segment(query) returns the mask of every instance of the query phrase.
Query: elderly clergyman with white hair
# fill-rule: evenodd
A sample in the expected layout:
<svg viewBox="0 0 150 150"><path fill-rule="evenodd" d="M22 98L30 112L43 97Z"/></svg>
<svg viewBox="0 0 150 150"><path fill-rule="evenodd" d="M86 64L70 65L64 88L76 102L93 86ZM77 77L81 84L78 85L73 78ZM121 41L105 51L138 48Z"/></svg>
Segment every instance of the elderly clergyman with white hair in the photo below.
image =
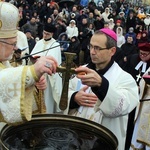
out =
<svg viewBox="0 0 150 150"><path fill-rule="evenodd" d="M35 99L34 94L35 96L37 91L38 93L38 90L42 90L46 88L46 81L43 75L45 73L49 73L47 74L51 75L56 72L57 63L55 59L53 57L49 56L45 57L41 57L37 60L35 64L30 66L25 66L15 67L15 68L10 65L9 60L12 58L13 54L17 49L16 42L17 44L17 26L19 19L19 13L17 8L13 5L9 3L5 2L0 2L0 122L4 122L8 124L12 124L14 125L25 122L31 120L31 119L33 112L39 112L39 107L38 99Z"/></svg>

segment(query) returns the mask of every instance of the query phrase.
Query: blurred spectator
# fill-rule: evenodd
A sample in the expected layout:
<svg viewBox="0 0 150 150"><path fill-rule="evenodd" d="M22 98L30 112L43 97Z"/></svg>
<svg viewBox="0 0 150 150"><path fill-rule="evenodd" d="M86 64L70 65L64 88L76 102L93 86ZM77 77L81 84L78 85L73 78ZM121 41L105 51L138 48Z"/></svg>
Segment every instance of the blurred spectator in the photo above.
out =
<svg viewBox="0 0 150 150"><path fill-rule="evenodd" d="M97 8L100 12L101 13L105 12L104 11L104 8L102 2L99 2Z"/></svg>
<svg viewBox="0 0 150 150"><path fill-rule="evenodd" d="M78 37L79 32L77 26L76 28L76 24L75 20L71 20L69 24L69 26L67 26L66 30L66 34L67 34L69 39L70 39L74 36Z"/></svg>
<svg viewBox="0 0 150 150"><path fill-rule="evenodd" d="M118 13L116 14L119 14L122 3L123 5L123 0L120 0L116 2L117 8L116 12Z"/></svg>
<svg viewBox="0 0 150 150"><path fill-rule="evenodd" d="M128 34L126 42L121 46L122 54L123 58L122 56L122 59L120 59L119 64L124 70L126 67L126 62L125 64L127 57L129 57L131 55L139 53L138 52L138 47L134 44L133 43L133 38L130 34L129 36Z"/></svg>
<svg viewBox="0 0 150 150"><path fill-rule="evenodd" d="M46 5L42 4L42 2L38 2L37 5L37 11L41 22L44 23L44 22L46 18L45 15L46 17Z"/></svg>
<svg viewBox="0 0 150 150"><path fill-rule="evenodd" d="M136 20L133 12L130 12L127 18L126 23L126 34L128 32L130 27L133 27L135 30L136 24Z"/></svg>
<svg viewBox="0 0 150 150"><path fill-rule="evenodd" d="M86 12L86 9L82 9L80 12L80 14L78 18L77 19L77 26L81 26L82 25L82 21L84 18L88 18L88 16Z"/></svg>
<svg viewBox="0 0 150 150"><path fill-rule="evenodd" d="M108 22L104 22L104 28L109 28L109 23Z"/></svg>
<svg viewBox="0 0 150 150"><path fill-rule="evenodd" d="M18 9L19 11L19 16L20 18L18 26L20 29L26 22L25 21L25 17L23 11L23 7L21 6L20 5Z"/></svg>
<svg viewBox="0 0 150 150"><path fill-rule="evenodd" d="M110 0L110 2L113 12L115 10L116 11L117 10L117 6L115 1L114 0Z"/></svg>
<svg viewBox="0 0 150 150"><path fill-rule="evenodd" d="M71 41L68 48L68 52L73 53L77 54L76 55L75 60L74 58L74 63L77 65L79 65L79 55L81 48L80 42L78 38L79 37L73 36L71 39Z"/></svg>
<svg viewBox="0 0 150 150"><path fill-rule="evenodd" d="M37 29L37 33L36 37L39 37L41 39L43 35L43 23L41 22L39 17L36 18Z"/></svg>
<svg viewBox="0 0 150 150"><path fill-rule="evenodd" d="M93 12L89 12L88 19L88 24L93 23L94 23L95 20Z"/></svg>
<svg viewBox="0 0 150 150"><path fill-rule="evenodd" d="M140 9L140 10L137 15L137 16L139 19L143 19L147 17L146 16L143 9Z"/></svg>
<svg viewBox="0 0 150 150"><path fill-rule="evenodd" d="M69 14L68 19L69 21L73 19L73 20L77 21L77 17L78 18L80 14L79 15L79 11L77 7L78 6L73 6L72 9ZM76 22L77 24L79 23L77 22Z"/></svg>
<svg viewBox="0 0 150 150"><path fill-rule="evenodd" d="M122 27L117 27L116 31L117 37L117 47L121 48L120 47L125 43L125 38L123 34L123 30Z"/></svg>
<svg viewBox="0 0 150 150"><path fill-rule="evenodd" d="M113 18L110 18L109 21L108 25L109 23L109 27L111 30L115 30L114 29L115 24Z"/></svg>
<svg viewBox="0 0 150 150"><path fill-rule="evenodd" d="M125 34L125 40L127 41L128 36L132 36L133 40L133 44L136 44L136 34L134 32L134 28L132 27L130 27L128 33Z"/></svg>
<svg viewBox="0 0 150 150"><path fill-rule="evenodd" d="M117 28L118 27L122 27L121 24L121 20L117 20L115 25L114 28L115 33Z"/></svg>
<svg viewBox="0 0 150 150"><path fill-rule="evenodd" d="M54 33L53 38L57 40L60 34L64 32L66 32L66 27L67 27L65 23L66 22L63 22L62 18L58 16L58 18L56 20L54 26L55 24L56 30Z"/></svg>
<svg viewBox="0 0 150 150"><path fill-rule="evenodd" d="M33 11L37 11L37 1L34 1L34 3L31 7L32 12Z"/></svg>
<svg viewBox="0 0 150 150"><path fill-rule="evenodd" d="M80 5L83 7L87 7L88 5L89 0L80 0Z"/></svg>
<svg viewBox="0 0 150 150"><path fill-rule="evenodd" d="M108 17L108 19L112 18L114 21L114 23L116 23L117 17L116 11L114 10L111 12L110 13Z"/></svg>
<svg viewBox="0 0 150 150"><path fill-rule="evenodd" d="M91 0L88 4L88 5L89 12L94 12L94 10L96 7L96 2L95 4L94 0Z"/></svg>
<svg viewBox="0 0 150 150"><path fill-rule="evenodd" d="M31 31L27 29L25 32L27 39L29 47L29 54L30 54L34 47L36 43L34 38L33 37L32 38Z"/></svg>
<svg viewBox="0 0 150 150"><path fill-rule="evenodd" d="M96 18L96 16L100 16L101 14L101 12L97 9L95 9L94 12L94 18Z"/></svg>
<svg viewBox="0 0 150 150"><path fill-rule="evenodd" d="M123 12L119 12L118 16L117 17L118 20L121 20L121 25L124 30L125 28L125 24L126 26L125 21L126 23L125 18L125 13Z"/></svg>
<svg viewBox="0 0 150 150"><path fill-rule="evenodd" d="M139 39L137 39L137 44L142 43L146 43L150 40L148 40L148 35L147 31L143 31L142 30L141 35Z"/></svg>
<svg viewBox="0 0 150 150"><path fill-rule="evenodd" d="M67 52L68 50L69 45L70 41L68 41L68 37L66 33L61 33L59 36L58 40L60 44L61 54L62 57L62 61L65 61L65 57L64 52Z"/></svg>
<svg viewBox="0 0 150 150"><path fill-rule="evenodd" d="M51 17L55 25L57 22L58 17L59 19L59 11L56 9L55 8L51 16Z"/></svg>
<svg viewBox="0 0 150 150"><path fill-rule="evenodd" d="M125 12L125 9L123 3L120 8L120 12L119 13L121 12Z"/></svg>
<svg viewBox="0 0 150 150"><path fill-rule="evenodd" d="M100 30L98 29L104 28L104 20L101 15L97 15L96 18L96 20L94 22L95 30Z"/></svg>
<svg viewBox="0 0 150 150"><path fill-rule="evenodd" d="M45 13L46 18L45 19L49 18L50 16L51 18L51 14L52 15L54 10L53 5L52 6L49 2L46 6L46 15Z"/></svg>
<svg viewBox="0 0 150 150"><path fill-rule="evenodd" d="M92 35L92 33L88 28L87 18L83 18L82 23L83 24L78 27L79 31L79 36L78 36L82 47L81 48L83 52L84 50L84 62L87 63L89 56L89 50L87 48L88 43L89 45L89 41Z"/></svg>
<svg viewBox="0 0 150 150"><path fill-rule="evenodd" d="M48 17L45 23L45 24L49 25L53 24L53 21L51 17Z"/></svg>
<svg viewBox="0 0 150 150"><path fill-rule="evenodd" d="M39 16L37 12L38 11L33 11L32 14L33 17L38 18Z"/></svg>
<svg viewBox="0 0 150 150"><path fill-rule="evenodd" d="M31 12L30 5L28 4L26 4L23 10L24 15L26 16L26 20L29 21L32 15L32 10Z"/></svg>
<svg viewBox="0 0 150 150"><path fill-rule="evenodd" d="M108 4L108 7L110 11L110 13L113 12L113 7L112 9L111 4Z"/></svg>
<svg viewBox="0 0 150 150"><path fill-rule="evenodd" d="M147 32L149 31L150 27L150 14L146 14L146 18L144 19L145 29Z"/></svg>
<svg viewBox="0 0 150 150"><path fill-rule="evenodd" d="M21 27L21 31L25 32L27 29L31 31L33 37L35 38L37 36L38 26L36 22L36 18L34 17L32 17L29 22L28 22Z"/></svg>
<svg viewBox="0 0 150 150"><path fill-rule="evenodd" d="M89 23L88 26L88 30L91 31L92 35L94 34L95 28L95 27L93 23Z"/></svg>
<svg viewBox="0 0 150 150"><path fill-rule="evenodd" d="M68 17L69 19L69 14L68 10L67 10L63 8L61 12L60 11L59 15L62 19L63 20L67 23Z"/></svg>
<svg viewBox="0 0 150 150"><path fill-rule="evenodd" d="M110 11L108 7L106 7L104 13L103 11L102 16L105 22L109 22L109 20L108 16L110 15Z"/></svg>
<svg viewBox="0 0 150 150"><path fill-rule="evenodd" d="M73 20L77 21L77 18L75 13L71 13L69 19L68 17L68 21Z"/></svg>

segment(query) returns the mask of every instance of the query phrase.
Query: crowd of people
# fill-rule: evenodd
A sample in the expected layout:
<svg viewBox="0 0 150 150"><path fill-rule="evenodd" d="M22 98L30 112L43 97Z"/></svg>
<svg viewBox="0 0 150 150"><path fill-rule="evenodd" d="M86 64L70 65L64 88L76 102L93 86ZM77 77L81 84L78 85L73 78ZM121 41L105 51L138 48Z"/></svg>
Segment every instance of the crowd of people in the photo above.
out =
<svg viewBox="0 0 150 150"><path fill-rule="evenodd" d="M55 0L42 0L38 1L32 0L5 0L8 2L0 2L1 8L0 23L0 50L2 55L0 57L0 66L1 70L0 79L0 87L2 87L0 98L0 121L10 124L17 124L31 119L33 113L39 113L43 112L50 113L62 113L67 115L71 115L88 119L103 125L115 134L118 140L118 150L134 150L139 149L146 150L150 149L150 141L147 135L149 132L148 122L149 116L148 105L150 97L149 90L149 84L143 79L143 75L149 75L150 63L150 14L143 5L139 6L135 6L131 3L127 3L122 0L116 1L99 1L95 4L94 0L86 1L74 1L69 5L66 3L60 4L60 2ZM64 51L77 54L73 61L74 65L81 66L74 71L78 72L85 72L85 74L77 74L74 78L70 80L68 96L68 105L65 111L60 110L59 105L62 88L62 79L60 74L56 73L57 68L65 59ZM27 56L32 57L24 62L23 60L12 68L12 58ZM14 93L5 92L5 88L10 90L14 87ZM17 55L19 49L20 56ZM15 77L12 75L17 72Z"/></svg>
<svg viewBox="0 0 150 150"><path fill-rule="evenodd" d="M76 53L77 57L75 61L76 65L84 64L88 63L90 59L89 55L89 51L87 46L92 35L96 30L106 27L111 29L117 33L117 47L123 49L124 54L124 48L129 45L128 42L134 46L134 50L129 52L123 55L128 55L139 52L137 51L138 43L149 41L150 37L149 27L150 21L150 16L149 11L145 9L143 5L139 6L135 6L132 4L121 0L116 2L112 1L99 1L95 4L94 0L84 2L82 1L76 1L68 6L67 3L64 3L59 6L59 2L53 0L49 1L44 0L38 1L30 1L24 0L20 1L14 0L8 1L14 4L19 10L20 20L18 25L18 29L26 34L28 39L29 47L29 54L35 45L36 41L43 38L43 29L44 25L54 25L56 29L53 36L55 40L60 39L59 35L65 32L67 37L65 40L67 44L65 42L61 43L62 48L65 44L65 51ZM80 52L84 52L84 56L83 61L79 60ZM77 45L80 47L77 52L72 45ZM73 37L77 38L75 41L70 39ZM130 36L130 43L128 39L128 38ZM70 45L72 50L70 50L69 45ZM62 50L62 56L63 54L63 47Z"/></svg>

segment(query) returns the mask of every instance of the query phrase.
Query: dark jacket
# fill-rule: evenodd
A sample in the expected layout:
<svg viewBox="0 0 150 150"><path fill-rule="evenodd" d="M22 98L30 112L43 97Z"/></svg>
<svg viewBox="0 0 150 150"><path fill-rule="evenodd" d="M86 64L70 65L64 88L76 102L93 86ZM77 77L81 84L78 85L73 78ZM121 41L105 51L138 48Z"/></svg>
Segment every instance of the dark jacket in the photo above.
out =
<svg viewBox="0 0 150 150"><path fill-rule="evenodd" d="M68 48L68 52L73 53L77 54L76 55L75 60L74 58L74 63L78 65L79 63L79 55L81 48L80 42L78 38L75 36L74 36L70 39L74 38L75 40L73 43L71 40L69 47Z"/></svg>

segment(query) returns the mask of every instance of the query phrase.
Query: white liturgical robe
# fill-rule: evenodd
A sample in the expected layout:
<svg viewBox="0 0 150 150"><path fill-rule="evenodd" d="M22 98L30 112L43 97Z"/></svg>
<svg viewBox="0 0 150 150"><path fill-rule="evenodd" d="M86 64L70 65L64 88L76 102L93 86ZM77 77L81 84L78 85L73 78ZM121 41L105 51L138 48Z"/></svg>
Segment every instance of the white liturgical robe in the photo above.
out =
<svg viewBox="0 0 150 150"><path fill-rule="evenodd" d="M108 69L104 75L104 77L108 80L109 84L108 90L106 96L101 102L100 98L95 105L94 107L89 107L81 106L78 108L69 110L69 114L72 115L88 119L98 123L104 126L114 133L118 140L119 144L118 150L124 150L126 134L127 127L128 115L138 104L139 100L138 92L138 88L135 81L134 80L131 76L120 68L117 63L114 62L112 66ZM71 97L74 92L78 91L77 88L79 81L80 80L75 77L70 81L69 90L69 97L68 104L69 102ZM90 90L86 92L93 92ZM82 84L81 87L83 86Z"/></svg>
<svg viewBox="0 0 150 150"><path fill-rule="evenodd" d="M46 108L46 113L53 113L60 112L59 105L60 98L62 90L62 79L58 73L54 74L52 76L46 75L47 83L47 87L45 91L44 92L44 96ZM31 53L34 56L53 56L57 61L59 66L61 63L61 52L59 44L56 40L52 38L51 40L46 41L43 39L39 40L36 44ZM41 51L46 49L50 49L49 50L41 52L41 53L34 55L33 54Z"/></svg>
<svg viewBox="0 0 150 150"><path fill-rule="evenodd" d="M150 128L149 124L150 120L150 85L146 84L145 80L142 78L139 85L140 87L140 97L141 103L140 101L139 107L137 107L135 120L136 120L133 134L131 144L130 150L138 149L142 149L149 150L150 148ZM145 73L144 75L147 75L150 70L150 66L149 68Z"/></svg>
<svg viewBox="0 0 150 150"><path fill-rule="evenodd" d="M34 97L35 91L34 84L37 79L34 68L33 66L29 66L11 67L10 63L7 61L5 62L1 62L0 65L0 122L4 122L8 124L11 124L16 125L22 123L26 121L30 121L32 116L33 111L34 112L38 112L38 103L35 99Z"/></svg>

